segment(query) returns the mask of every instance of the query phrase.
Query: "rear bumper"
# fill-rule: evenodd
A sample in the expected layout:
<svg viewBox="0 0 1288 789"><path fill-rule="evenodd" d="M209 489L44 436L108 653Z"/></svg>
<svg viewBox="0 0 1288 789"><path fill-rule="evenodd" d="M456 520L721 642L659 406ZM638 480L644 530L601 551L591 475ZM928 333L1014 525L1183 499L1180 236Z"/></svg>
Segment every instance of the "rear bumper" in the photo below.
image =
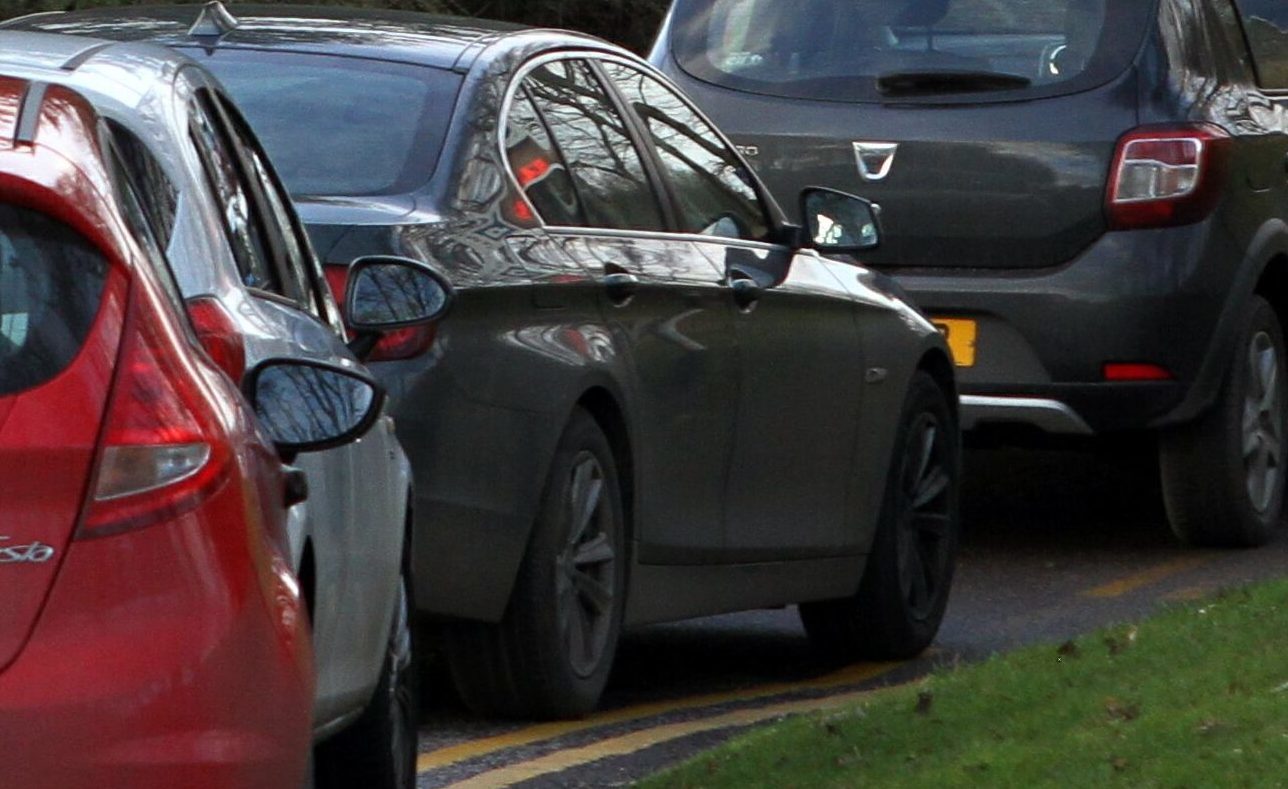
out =
<svg viewBox="0 0 1288 789"><path fill-rule="evenodd" d="M1223 313L1238 308L1234 285L1244 254L1214 220L1187 227L1106 234L1070 264L1037 272L949 271L893 272L914 301L931 316L965 318L977 321L976 365L958 368L964 427L974 430L996 424L1020 424L1053 434L1089 435L1154 428L1182 422L1201 412L1214 398L1224 372L1225 340L1221 327ZM1105 381L1105 363L1154 363L1171 372L1171 381Z"/></svg>
<svg viewBox="0 0 1288 789"><path fill-rule="evenodd" d="M297 590L284 561L234 519L218 521L216 530L188 515L174 523L70 545L41 617L23 651L0 675L0 737L7 754L0 784L28 789L129 786L133 789L280 787L301 786L311 738L312 652Z"/></svg>

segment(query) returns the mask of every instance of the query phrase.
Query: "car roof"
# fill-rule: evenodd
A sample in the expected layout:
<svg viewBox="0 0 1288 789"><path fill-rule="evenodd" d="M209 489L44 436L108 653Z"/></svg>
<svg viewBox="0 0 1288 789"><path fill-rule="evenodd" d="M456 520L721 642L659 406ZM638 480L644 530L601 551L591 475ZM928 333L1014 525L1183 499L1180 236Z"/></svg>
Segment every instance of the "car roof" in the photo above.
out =
<svg viewBox="0 0 1288 789"><path fill-rule="evenodd" d="M524 26L509 23L411 12L329 6L281 6L236 4L227 8L239 24L217 39L194 37L189 32L203 10L199 5L118 7L36 14L0 23L0 29L38 30L121 41L150 41L167 46L270 49L364 57L448 68L458 66L463 53L478 50L509 33L525 30Z"/></svg>

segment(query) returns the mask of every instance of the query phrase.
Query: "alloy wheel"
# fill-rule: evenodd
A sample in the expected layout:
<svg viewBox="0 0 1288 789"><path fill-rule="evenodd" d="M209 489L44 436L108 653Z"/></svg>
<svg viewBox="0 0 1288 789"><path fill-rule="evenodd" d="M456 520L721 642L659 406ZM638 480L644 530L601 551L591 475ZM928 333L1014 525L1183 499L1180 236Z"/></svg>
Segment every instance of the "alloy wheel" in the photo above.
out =
<svg viewBox="0 0 1288 789"><path fill-rule="evenodd" d="M1282 471L1282 441L1284 424L1278 352L1272 337L1262 330L1253 336L1248 349L1248 379L1242 418L1242 455L1246 473L1247 489L1251 504L1258 513L1265 513L1274 499Z"/></svg>
<svg viewBox="0 0 1288 789"><path fill-rule="evenodd" d="M899 584L911 615L919 620L929 616L941 594L952 548L950 539L952 474L950 450L940 422L933 414L922 412L914 422L908 436L900 487L902 506L897 527L897 554Z"/></svg>
<svg viewBox="0 0 1288 789"><path fill-rule="evenodd" d="M615 551L611 505L605 495L605 475L599 460L591 452L581 452L574 461L567 489L565 516L568 520L567 537L563 550L557 558L556 591L559 634L572 668L579 677L589 677L597 670L607 648L615 614L617 556Z"/></svg>

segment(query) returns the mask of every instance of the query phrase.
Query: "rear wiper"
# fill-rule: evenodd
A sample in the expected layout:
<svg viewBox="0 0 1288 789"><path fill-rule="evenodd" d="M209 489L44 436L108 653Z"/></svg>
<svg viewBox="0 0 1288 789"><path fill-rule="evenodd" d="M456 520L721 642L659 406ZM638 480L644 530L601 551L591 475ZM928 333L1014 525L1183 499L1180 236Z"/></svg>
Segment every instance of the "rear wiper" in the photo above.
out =
<svg viewBox="0 0 1288 789"><path fill-rule="evenodd" d="M877 88L884 95L947 94L1019 89L1031 85L1031 80L1022 76L1007 73L965 70L920 70L916 71L890 72L877 77Z"/></svg>

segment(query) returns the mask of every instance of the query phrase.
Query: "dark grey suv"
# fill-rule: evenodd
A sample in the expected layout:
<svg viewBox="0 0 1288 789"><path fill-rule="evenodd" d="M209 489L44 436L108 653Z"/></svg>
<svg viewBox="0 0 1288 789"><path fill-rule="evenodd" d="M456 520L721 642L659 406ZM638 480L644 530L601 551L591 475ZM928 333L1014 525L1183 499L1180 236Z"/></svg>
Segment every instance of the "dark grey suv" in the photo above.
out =
<svg viewBox="0 0 1288 789"><path fill-rule="evenodd" d="M1284 104L1288 81L1288 4L1278 0L856 0L677 0L651 58L721 124L779 196L818 183L862 194L884 207L885 244L864 262L891 273L946 332L955 351L966 428L1016 427L1036 434L1158 436L1165 501L1174 530L1187 543L1252 546L1266 541L1280 519L1283 499L1283 322L1288 305L1288 157Z"/></svg>

